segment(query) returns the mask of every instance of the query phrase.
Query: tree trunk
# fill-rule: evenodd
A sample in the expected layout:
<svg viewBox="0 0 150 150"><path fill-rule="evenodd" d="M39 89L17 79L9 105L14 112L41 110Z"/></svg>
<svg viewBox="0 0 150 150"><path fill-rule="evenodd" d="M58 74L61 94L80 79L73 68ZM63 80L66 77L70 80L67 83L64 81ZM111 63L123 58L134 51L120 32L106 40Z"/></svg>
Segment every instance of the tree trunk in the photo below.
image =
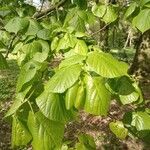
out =
<svg viewBox="0 0 150 150"><path fill-rule="evenodd" d="M133 62L129 70L130 75L131 74L138 73L138 75L141 75L145 77L146 76L150 76L150 30L146 32L142 35L141 34L138 40L135 49L136 47L136 51Z"/></svg>

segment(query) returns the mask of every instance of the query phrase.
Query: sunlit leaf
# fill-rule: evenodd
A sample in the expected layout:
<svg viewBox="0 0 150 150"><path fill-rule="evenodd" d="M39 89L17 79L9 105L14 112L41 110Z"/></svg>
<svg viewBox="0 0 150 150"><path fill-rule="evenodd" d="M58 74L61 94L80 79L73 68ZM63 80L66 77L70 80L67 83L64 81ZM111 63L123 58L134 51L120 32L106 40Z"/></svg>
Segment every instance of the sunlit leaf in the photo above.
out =
<svg viewBox="0 0 150 150"><path fill-rule="evenodd" d="M120 138L120 139L124 140L128 134L128 130L126 129L121 121L117 121L115 122L111 122L109 125L110 130L116 135L116 137Z"/></svg>
<svg viewBox="0 0 150 150"><path fill-rule="evenodd" d="M61 144L64 132L64 124L63 124L59 122L50 120L44 116L41 112L38 112L34 114L30 112L28 120L28 126L33 138L32 143L33 149L36 150L50 150L55 149L55 148L60 146Z"/></svg>
<svg viewBox="0 0 150 150"><path fill-rule="evenodd" d="M64 92L75 83L78 79L80 75L81 71L82 70L80 65L79 64L75 64L77 65L74 65L66 67L59 69L53 77L48 81L47 85L46 89L47 87L47 91L48 90L55 93L62 93Z"/></svg>
<svg viewBox="0 0 150 150"><path fill-rule="evenodd" d="M102 52L93 52L89 53L87 61L88 67L89 65L89 70L94 71L98 74L104 77L111 78L117 77L125 75L127 75L128 65L126 63L122 62L121 62L116 59L110 54Z"/></svg>

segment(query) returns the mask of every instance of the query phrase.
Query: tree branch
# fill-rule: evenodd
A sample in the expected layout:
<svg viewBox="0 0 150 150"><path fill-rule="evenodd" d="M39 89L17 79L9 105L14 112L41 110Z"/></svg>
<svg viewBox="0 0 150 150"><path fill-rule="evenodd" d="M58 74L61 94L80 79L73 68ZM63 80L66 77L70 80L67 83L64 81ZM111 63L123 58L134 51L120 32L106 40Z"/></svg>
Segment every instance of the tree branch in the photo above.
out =
<svg viewBox="0 0 150 150"><path fill-rule="evenodd" d="M61 1L56 4L57 5L52 5L50 8L39 13L35 13L33 16L33 18L36 18L37 19L45 16L51 12L52 11L56 9L57 8L61 7L67 0L61 0Z"/></svg>

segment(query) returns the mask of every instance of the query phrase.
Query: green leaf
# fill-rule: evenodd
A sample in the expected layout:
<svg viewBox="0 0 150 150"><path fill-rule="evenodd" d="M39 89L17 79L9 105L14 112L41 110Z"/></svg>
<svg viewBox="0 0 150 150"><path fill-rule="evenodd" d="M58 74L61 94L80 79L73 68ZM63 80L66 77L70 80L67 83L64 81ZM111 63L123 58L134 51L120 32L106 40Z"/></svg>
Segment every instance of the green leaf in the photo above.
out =
<svg viewBox="0 0 150 150"><path fill-rule="evenodd" d="M40 51L38 51L34 54L33 59L34 60L40 63L44 62L47 58L49 54L50 49L49 45L46 41L42 40L39 40L36 42L40 43L41 47L42 47Z"/></svg>
<svg viewBox="0 0 150 150"><path fill-rule="evenodd" d="M81 142L76 144L76 149L79 150L96 150L96 145L94 141L94 138L91 136L87 134L82 134L78 136L79 142Z"/></svg>
<svg viewBox="0 0 150 150"><path fill-rule="evenodd" d="M135 11L137 7L137 3L136 2L132 2L134 3L131 3L127 10L128 11L126 11L124 16L126 17L124 18L127 18L132 15L134 11Z"/></svg>
<svg viewBox="0 0 150 150"><path fill-rule="evenodd" d="M11 11L9 8L10 7L2 7L1 5L0 12L0 16L4 17L8 15Z"/></svg>
<svg viewBox="0 0 150 150"><path fill-rule="evenodd" d="M60 39L57 47L56 51L63 50L65 50L69 48L73 48L75 46L76 42L76 37L68 33L66 33L63 38Z"/></svg>
<svg viewBox="0 0 150 150"><path fill-rule="evenodd" d="M28 99L26 98L25 97L27 93L28 93L31 88L31 86L29 86L22 92L20 92L16 94L16 96L15 100L7 113L6 113L5 117L8 117L15 113Z"/></svg>
<svg viewBox="0 0 150 150"><path fill-rule="evenodd" d="M46 29L41 29L43 30L38 31L37 36L39 38L45 40L50 40L51 34L50 30Z"/></svg>
<svg viewBox="0 0 150 150"><path fill-rule="evenodd" d="M23 43L21 42L20 42L16 44L12 52L13 54L17 54L22 47L23 47Z"/></svg>
<svg viewBox="0 0 150 150"><path fill-rule="evenodd" d="M139 98L139 94L136 92L134 92L128 95L119 95L120 101L121 101L123 105L128 104L129 104L138 100Z"/></svg>
<svg viewBox="0 0 150 150"><path fill-rule="evenodd" d="M144 130L150 130L150 115L145 112L140 111L138 112L133 112L132 115L132 120L131 125L137 127L135 128L139 131Z"/></svg>
<svg viewBox="0 0 150 150"><path fill-rule="evenodd" d="M7 69L8 67L7 61L6 60L2 54L0 52L0 69Z"/></svg>
<svg viewBox="0 0 150 150"><path fill-rule="evenodd" d="M12 145L12 148L15 148L19 146L25 146L31 141L32 137L24 123L16 117L14 115L13 119L12 128L12 137L11 141Z"/></svg>
<svg viewBox="0 0 150 150"><path fill-rule="evenodd" d="M39 107L41 112L49 119L55 121L63 122L67 122L68 120L72 119L73 115L74 114L70 111L66 110L64 102L63 98L62 100L59 95L54 93L51 93L47 90L45 90L36 100L36 102L38 106Z"/></svg>
<svg viewBox="0 0 150 150"><path fill-rule="evenodd" d="M53 51L57 49L59 43L59 39L60 38L56 37L52 40L51 45L51 50Z"/></svg>
<svg viewBox="0 0 150 150"><path fill-rule="evenodd" d="M92 11L94 15L101 18L105 15L107 8L107 6L105 5L100 5L102 4L98 5L95 4L92 8Z"/></svg>
<svg viewBox="0 0 150 150"><path fill-rule="evenodd" d="M36 35L38 32L39 31L42 29L41 25L36 21L32 19L29 20L29 25L26 33L24 34L29 35Z"/></svg>
<svg viewBox="0 0 150 150"><path fill-rule="evenodd" d="M19 65L23 65L27 62L34 57L35 53L40 52L42 51L42 47L40 43L36 41L32 41L34 42L23 45L21 49L20 48L19 53L20 51L18 61Z"/></svg>
<svg viewBox="0 0 150 150"><path fill-rule="evenodd" d="M74 105L74 103L77 97L78 87L79 89L79 84L77 81L75 84L66 91L65 100L65 105L67 110L71 109Z"/></svg>
<svg viewBox="0 0 150 150"><path fill-rule="evenodd" d="M22 18L16 17L12 19L6 24L5 29L9 32L15 33L16 34L20 31L21 31L27 27L29 23L29 22L26 18Z"/></svg>
<svg viewBox="0 0 150 150"><path fill-rule="evenodd" d="M28 126L33 138L32 145L34 150L52 150L56 148L57 147L61 146L61 144L64 132L64 124L63 124L59 122L50 120L43 115L42 114L41 112L38 112L34 114L30 112L29 115L28 122Z"/></svg>
<svg viewBox="0 0 150 150"><path fill-rule="evenodd" d="M20 56L19 54L18 63L21 65L25 64L27 62L32 59L33 60L40 63L44 62L47 58L50 50L49 45L46 41L42 40L37 40L39 41L33 41L32 43L26 44L24 46L23 45L19 51L18 49Z"/></svg>
<svg viewBox="0 0 150 150"><path fill-rule="evenodd" d="M80 55L87 55L88 49L87 45L86 44L83 40L77 40L76 47L75 45L74 52Z"/></svg>
<svg viewBox="0 0 150 150"><path fill-rule="evenodd" d="M108 79L106 84L110 87L108 88L112 88L110 89L113 90L114 93L121 95L128 95L135 91L135 89L133 85L132 86L132 82L129 77L125 76L121 76L123 77L116 78Z"/></svg>
<svg viewBox="0 0 150 150"><path fill-rule="evenodd" d="M82 9L86 9L87 7L87 0L71 0L72 3L77 5L78 6Z"/></svg>
<svg viewBox="0 0 150 150"><path fill-rule="evenodd" d="M127 75L128 65L126 63L122 62L120 62L117 60L110 54L102 52L90 52L88 55L87 63L90 71L95 71L95 72L103 77L109 78L113 78L125 75Z"/></svg>
<svg viewBox="0 0 150 150"><path fill-rule="evenodd" d="M140 88L137 83L133 83L133 85L136 91L139 95L138 104L142 103L144 101L142 92Z"/></svg>
<svg viewBox="0 0 150 150"><path fill-rule="evenodd" d="M150 2L150 0L140 0L140 5L143 6L146 4Z"/></svg>
<svg viewBox="0 0 150 150"><path fill-rule="evenodd" d="M150 9L144 9L142 10L141 10L139 14L134 18L132 24L136 27L143 33L150 29Z"/></svg>
<svg viewBox="0 0 150 150"><path fill-rule="evenodd" d="M86 30L85 23L86 25L87 19L86 11L83 11L78 8L77 6L76 8L74 8L70 10L69 11L67 14L66 18L65 19L63 27L68 28L66 27L71 27L72 29L76 31L85 32Z"/></svg>
<svg viewBox="0 0 150 150"><path fill-rule="evenodd" d="M74 55L63 60L59 66L59 68L61 68L73 65L77 64L81 64L83 61L84 60L86 59L86 56L80 55L76 54L78 55Z"/></svg>
<svg viewBox="0 0 150 150"><path fill-rule="evenodd" d="M129 104L138 100L140 95L141 95L141 94L136 84L134 83L133 82L130 78L126 76L123 76L119 78L108 79L106 85L106 86L111 93L113 94L117 94L119 97L121 102L125 105L125 104Z"/></svg>
<svg viewBox="0 0 150 150"><path fill-rule="evenodd" d="M97 77L85 76L86 92L86 99L84 108L86 112L96 115L107 115L108 109L109 109L110 99L110 94L108 90L107 90L105 86L105 82L104 78L100 77Z"/></svg>
<svg viewBox="0 0 150 150"><path fill-rule="evenodd" d="M107 8L106 13L102 19L104 22L108 24L115 21L118 17L117 13L117 9L116 11L115 8L112 6L111 5L107 6Z"/></svg>
<svg viewBox="0 0 150 150"><path fill-rule="evenodd" d="M115 122L111 122L109 125L110 130L116 135L116 137L120 138L118 139L124 140L128 134L128 130L124 127L124 125L121 121L117 121Z"/></svg>
<svg viewBox="0 0 150 150"><path fill-rule="evenodd" d="M17 92L21 91L22 88L24 84L26 84L32 80L35 76L36 75L37 67L34 63L30 62L26 64L21 68L20 76L19 74L17 85Z"/></svg>
<svg viewBox="0 0 150 150"><path fill-rule="evenodd" d="M47 88L46 86L47 90L48 90L54 93L62 93L64 92L74 84L78 79L82 70L80 65L78 64L70 66L63 68L59 69L56 73L49 81L47 84Z"/></svg>
<svg viewBox="0 0 150 150"><path fill-rule="evenodd" d="M115 21L118 17L118 16L115 9L112 5L95 5L92 7L92 11L94 15L101 18L104 22L108 24Z"/></svg>
<svg viewBox="0 0 150 150"><path fill-rule="evenodd" d="M76 96L74 98L74 107L79 110L82 109L83 109L85 102L86 96L85 91L85 87L84 82L82 82L81 80L77 83L79 86L77 90Z"/></svg>

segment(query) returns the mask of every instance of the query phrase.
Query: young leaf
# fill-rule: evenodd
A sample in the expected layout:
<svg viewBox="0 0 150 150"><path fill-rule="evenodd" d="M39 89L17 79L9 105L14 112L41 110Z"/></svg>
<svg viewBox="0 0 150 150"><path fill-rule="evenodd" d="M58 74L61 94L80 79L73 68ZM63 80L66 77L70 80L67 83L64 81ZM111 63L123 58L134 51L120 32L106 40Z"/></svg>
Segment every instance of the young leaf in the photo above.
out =
<svg viewBox="0 0 150 150"><path fill-rule="evenodd" d="M108 79L106 83L108 87L109 86L111 89L112 90L117 94L122 95L128 95L135 91L135 89L133 85L132 86L132 82L130 78L126 76L121 76L123 77L115 78Z"/></svg>
<svg viewBox="0 0 150 150"><path fill-rule="evenodd" d="M123 105L128 104L129 104L138 100L139 98L139 94L135 91L130 94L128 95L119 95L120 101L121 101Z"/></svg>
<svg viewBox="0 0 150 150"><path fill-rule="evenodd" d="M141 10L139 14L134 18L132 24L136 27L143 33L150 29L150 9L144 9L142 10Z"/></svg>
<svg viewBox="0 0 150 150"><path fill-rule="evenodd" d="M94 138L92 136L85 134L81 134L80 136L79 134L78 140L79 138L79 143L76 144L76 149L79 150L96 150L96 145L94 141Z"/></svg>
<svg viewBox="0 0 150 150"><path fill-rule="evenodd" d="M136 2L132 2L134 3L131 3L127 10L128 11L126 11L124 16L126 17L124 18L127 18L132 15L134 11L135 11L137 7L137 3Z"/></svg>
<svg viewBox="0 0 150 150"><path fill-rule="evenodd" d="M25 90L16 94L16 96L15 100L9 110L6 114L5 117L8 117L15 113L27 100L28 99L25 99L26 94L28 93L32 86L28 86Z"/></svg>
<svg viewBox="0 0 150 150"><path fill-rule="evenodd" d="M128 134L128 130L126 129L121 121L117 121L115 122L111 122L109 125L110 130L117 136L115 137L121 138L119 139L124 140Z"/></svg>
<svg viewBox="0 0 150 150"><path fill-rule="evenodd" d="M16 17L12 19L6 24L5 29L9 32L15 33L16 34L20 31L21 31L27 27L29 23L29 22L26 18L22 18Z"/></svg>
<svg viewBox="0 0 150 150"><path fill-rule="evenodd" d="M50 40L51 34L50 30L47 29L43 29L37 32L37 37L44 40Z"/></svg>
<svg viewBox="0 0 150 150"><path fill-rule="evenodd" d="M139 131L144 130L150 130L150 115L145 112L140 111L138 112L133 112L132 115L132 120L131 125L137 127L135 128Z"/></svg>
<svg viewBox="0 0 150 150"><path fill-rule="evenodd" d="M80 55L87 55L88 49L87 45L86 44L83 40L77 40L76 47L75 45L74 52Z"/></svg>
<svg viewBox="0 0 150 150"><path fill-rule="evenodd" d="M51 50L53 51L57 49L59 43L59 39L60 38L56 37L52 40L51 45Z"/></svg>
<svg viewBox="0 0 150 150"><path fill-rule="evenodd" d="M72 111L70 111L66 110L64 102L63 98L62 100L59 95L54 93L50 93L49 91L45 90L36 100L36 102L38 106L39 107L41 112L49 119L55 121L63 122L63 123L67 122L67 121L72 119L73 115Z"/></svg>
<svg viewBox="0 0 150 150"><path fill-rule="evenodd" d="M64 67L73 65L77 64L81 64L84 59L85 61L86 57L86 56L81 55L77 54L75 55L74 55L65 59L60 63L59 68L63 68Z"/></svg>
<svg viewBox="0 0 150 150"><path fill-rule="evenodd" d="M78 85L79 83L79 85L76 95L76 97L74 99L74 107L79 110L80 109L82 109L84 107L86 95L85 94L85 87L83 82L81 81L79 81Z"/></svg>
<svg viewBox="0 0 150 150"><path fill-rule="evenodd" d="M22 67L20 74L18 78L17 85L17 92L21 91L21 90L23 86L24 85L31 81L35 76L37 71L37 67L36 64L32 63L34 62L30 62L26 64Z"/></svg>
<svg viewBox="0 0 150 150"><path fill-rule="evenodd" d="M126 63L122 62L120 62L117 60L110 54L102 52L91 52L90 54L89 52L88 58L86 63L88 64L90 72L91 71L95 71L95 72L103 77L109 78L113 78L125 75L127 75L128 65Z"/></svg>
<svg viewBox="0 0 150 150"><path fill-rule="evenodd" d="M115 9L112 5L107 5L109 6L105 5L94 5L92 9L93 14L96 16L101 18L104 22L108 24L116 20L118 16Z"/></svg>
<svg viewBox="0 0 150 150"><path fill-rule="evenodd" d="M26 126L25 126L23 122L16 117L14 115L13 119L12 128L12 137L11 141L12 145L12 148L15 148L19 146L24 146L26 145L31 141L32 137Z"/></svg>
<svg viewBox="0 0 150 150"><path fill-rule="evenodd" d="M108 90L107 90L105 86L105 82L104 78L100 77L95 77L87 76L86 74L85 78L86 90L86 99L84 108L86 112L96 115L107 115L107 112L109 108L110 100L110 94Z"/></svg>
<svg viewBox="0 0 150 150"><path fill-rule="evenodd" d="M28 126L33 138L32 143L33 149L36 150L52 150L61 145L62 140L64 132L64 124L63 124L59 122L50 120L44 116L41 112L38 112L34 114L30 112L29 115L28 122Z"/></svg>
<svg viewBox="0 0 150 150"><path fill-rule="evenodd" d="M46 41L42 40L38 40L37 42L41 44L40 45L43 47L39 50L41 51L38 51L34 54L33 59L34 60L40 63L43 63L47 58L49 54L50 49L49 45Z"/></svg>
<svg viewBox="0 0 150 150"><path fill-rule="evenodd" d="M26 33L24 34L29 35L36 35L38 32L39 31L42 29L41 25L36 21L32 19L29 20L29 25Z"/></svg>
<svg viewBox="0 0 150 150"><path fill-rule="evenodd" d="M48 90L54 93L62 93L64 92L74 84L78 79L82 70L81 65L77 64L75 65L74 65L62 68L57 71L55 75L51 78L47 84L47 88L46 86L47 90Z"/></svg>
<svg viewBox="0 0 150 150"><path fill-rule="evenodd" d="M75 37L72 35L68 33L66 33L63 38L60 39L57 47L56 51L63 50L65 50L69 48L73 48L75 46L76 42L76 37Z"/></svg>
<svg viewBox="0 0 150 150"><path fill-rule="evenodd" d="M64 25L63 25L66 29L69 25L71 28L72 29L76 31L85 32L86 30L86 28L85 23L87 22L87 18L86 11L81 10L77 7L72 9L67 13L66 19L65 17Z"/></svg>
<svg viewBox="0 0 150 150"><path fill-rule="evenodd" d="M116 11L115 9L112 5L108 5L107 8L106 13L102 19L104 22L108 24L115 21L118 17L117 13L117 9Z"/></svg>
<svg viewBox="0 0 150 150"><path fill-rule="evenodd" d="M100 5L102 4L98 5L94 5L92 8L92 11L95 16L102 18L105 14L107 10L107 6L105 5Z"/></svg>
<svg viewBox="0 0 150 150"><path fill-rule="evenodd" d="M79 86L78 82L75 83L75 84L66 91L65 100L65 105L67 110L68 108L68 110L72 108L74 105L74 104L77 94Z"/></svg>

